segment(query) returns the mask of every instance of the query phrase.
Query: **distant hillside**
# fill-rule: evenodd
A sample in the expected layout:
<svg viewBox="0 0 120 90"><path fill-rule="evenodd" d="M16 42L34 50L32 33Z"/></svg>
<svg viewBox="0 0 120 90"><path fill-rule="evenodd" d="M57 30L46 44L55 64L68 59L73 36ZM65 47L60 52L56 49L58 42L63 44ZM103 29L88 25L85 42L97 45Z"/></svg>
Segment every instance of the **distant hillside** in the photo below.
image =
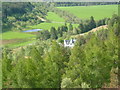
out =
<svg viewBox="0 0 120 90"><path fill-rule="evenodd" d="M3 2L2 7L3 5L2 12L3 12L2 14L3 20L2 18L3 24L3 31L10 31L12 27L13 31L14 29L17 30L22 30L28 25L32 25L39 24L44 21L39 18L38 17L38 16L44 19L44 18L48 11L48 7L46 6L49 6L44 3L40 3L24 2Z"/></svg>
<svg viewBox="0 0 120 90"><path fill-rule="evenodd" d="M106 5L119 4L116 2L55 2L55 6L85 6L98 5Z"/></svg>
<svg viewBox="0 0 120 90"><path fill-rule="evenodd" d="M22 2L16 3L18 2L11 2L13 3L7 2L3 2L2 7L3 17L3 21L5 21L5 19L9 16L13 16L20 15L18 16L25 14L23 13L27 13L27 12L32 10L34 6L30 3L26 2L27 3Z"/></svg>

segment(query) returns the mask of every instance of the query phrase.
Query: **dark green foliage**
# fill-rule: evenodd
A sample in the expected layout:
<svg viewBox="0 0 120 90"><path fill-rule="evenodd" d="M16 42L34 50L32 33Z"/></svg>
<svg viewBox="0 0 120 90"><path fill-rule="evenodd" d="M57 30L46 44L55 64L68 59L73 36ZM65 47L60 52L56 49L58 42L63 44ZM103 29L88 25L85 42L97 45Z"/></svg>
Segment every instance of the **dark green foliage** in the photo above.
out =
<svg viewBox="0 0 120 90"><path fill-rule="evenodd" d="M30 57L34 60L38 61L42 59L40 54L36 47L34 46L33 45L30 53Z"/></svg>
<svg viewBox="0 0 120 90"><path fill-rule="evenodd" d="M64 72L65 64L63 63L68 62L68 57L69 57L67 53L67 51L64 51L66 50L57 43L53 41L52 45L49 52L47 53L46 54L45 62L46 62L45 66L46 72L45 70L46 76L45 74L46 81L45 79L46 85L46 87L51 88L60 88L61 80L61 76L62 76Z"/></svg>
<svg viewBox="0 0 120 90"><path fill-rule="evenodd" d="M115 23L119 20L119 16L118 16L115 14L114 14L108 24L111 28L114 24Z"/></svg>
<svg viewBox="0 0 120 90"><path fill-rule="evenodd" d="M90 20L87 20L79 24L78 29L82 30L79 32L83 33L91 30L94 28L96 28L96 20L95 22L93 15L92 17L91 15Z"/></svg>
<svg viewBox="0 0 120 90"><path fill-rule="evenodd" d="M43 30L45 31L41 31L40 34L39 32L36 38L40 40L46 40L50 38L50 32L47 30Z"/></svg>
<svg viewBox="0 0 120 90"><path fill-rule="evenodd" d="M61 26L61 30L64 32L67 32L68 31L68 27L65 25L66 26Z"/></svg>
<svg viewBox="0 0 120 90"><path fill-rule="evenodd" d="M17 16L18 14L19 16L25 13L27 13L27 12L32 10L33 6L32 7L31 3L25 2L27 3L22 2L16 3L18 2L7 3L9 2L6 2L2 3L3 8L2 6L3 18L3 22L5 17L6 18L9 16L13 16L13 14L16 18Z"/></svg>
<svg viewBox="0 0 120 90"><path fill-rule="evenodd" d="M58 35L58 37L62 37L63 36L63 32L61 28L62 27L58 27L57 33Z"/></svg>
<svg viewBox="0 0 120 90"><path fill-rule="evenodd" d="M96 27L108 24L109 18L103 18L105 19L98 20L96 23Z"/></svg>
<svg viewBox="0 0 120 90"><path fill-rule="evenodd" d="M107 5L114 4L118 4L118 2L55 2L55 6L59 7L60 6L64 6L62 7L67 6L65 7L70 6L84 6L97 5Z"/></svg>
<svg viewBox="0 0 120 90"><path fill-rule="evenodd" d="M64 39L62 37L58 39L58 42L62 44L64 43Z"/></svg>
<svg viewBox="0 0 120 90"><path fill-rule="evenodd" d="M73 27L71 23L69 25L69 31L72 31L73 29Z"/></svg>
<svg viewBox="0 0 120 90"><path fill-rule="evenodd" d="M40 60L36 62L34 59L19 59L19 60L12 72L11 79L12 79L12 83L13 87L20 88L32 88L37 87L35 88L44 87L41 81L43 81L44 77L42 76L44 76L43 72L44 70L42 60L38 59Z"/></svg>
<svg viewBox="0 0 120 90"><path fill-rule="evenodd" d="M85 26L81 23L81 25L80 23L78 27L81 31L81 33L85 32L84 27Z"/></svg>
<svg viewBox="0 0 120 90"><path fill-rule="evenodd" d="M96 27L96 23L93 16L91 16L90 19L88 27L89 29L90 30Z"/></svg>
<svg viewBox="0 0 120 90"><path fill-rule="evenodd" d="M51 38L52 39L57 39L58 38L56 29L53 27L52 26L50 30Z"/></svg>
<svg viewBox="0 0 120 90"><path fill-rule="evenodd" d="M3 87L5 87L9 86L10 82L11 84L10 76L9 76L11 72L12 68L11 61L12 63L12 60L7 58L9 57L7 56L10 51L8 49L4 49L3 52L2 56L3 54L2 59L2 76L3 74L2 79Z"/></svg>
<svg viewBox="0 0 120 90"><path fill-rule="evenodd" d="M84 36L81 36L77 38L77 44L81 46L82 45L86 43L86 40Z"/></svg>
<svg viewBox="0 0 120 90"><path fill-rule="evenodd" d="M67 86L67 83L69 83L71 83L71 87L83 88L89 88L87 87L94 88L101 88L104 84L105 83L110 83L110 73L113 66L114 68L114 59L111 57L116 57L114 56L110 56L110 53L108 48L110 48L111 47L107 44L105 43L109 42L110 38L107 42L107 40L98 40L97 37L98 36L92 35L91 40L88 40L90 41L83 44L82 42L80 43L76 43L76 47L75 45L73 49L72 48L72 53L70 57L70 61L68 63L68 69L67 67L66 72L63 76L62 87L64 88L68 88L70 87L69 84ZM114 44L117 40L114 35L112 38L114 37L115 41ZM66 84L64 82L65 82L65 80L69 80L69 82L66 81L67 82ZM81 38L80 42L82 40ZM63 83L65 84L65 85L64 86ZM115 55L115 53L113 54ZM114 47L115 49L115 46ZM113 50L112 51L113 53Z"/></svg>

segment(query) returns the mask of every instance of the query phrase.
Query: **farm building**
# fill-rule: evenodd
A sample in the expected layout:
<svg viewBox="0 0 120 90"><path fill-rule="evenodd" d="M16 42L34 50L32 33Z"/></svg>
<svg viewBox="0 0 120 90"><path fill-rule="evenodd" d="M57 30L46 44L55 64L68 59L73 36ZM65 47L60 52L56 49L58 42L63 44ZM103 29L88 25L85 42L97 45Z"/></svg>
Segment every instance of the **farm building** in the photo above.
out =
<svg viewBox="0 0 120 90"><path fill-rule="evenodd" d="M64 47L68 47L72 48L74 45L76 40L74 39L70 39L72 40L64 40Z"/></svg>

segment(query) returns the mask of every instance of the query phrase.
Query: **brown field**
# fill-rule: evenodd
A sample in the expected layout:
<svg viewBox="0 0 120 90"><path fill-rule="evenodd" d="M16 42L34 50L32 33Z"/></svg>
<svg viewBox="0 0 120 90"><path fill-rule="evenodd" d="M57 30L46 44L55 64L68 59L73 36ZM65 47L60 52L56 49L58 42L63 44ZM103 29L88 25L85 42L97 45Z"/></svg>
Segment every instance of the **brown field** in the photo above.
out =
<svg viewBox="0 0 120 90"><path fill-rule="evenodd" d="M4 45L11 44L23 41L26 41L23 39L12 39L8 40L0 40L0 45Z"/></svg>

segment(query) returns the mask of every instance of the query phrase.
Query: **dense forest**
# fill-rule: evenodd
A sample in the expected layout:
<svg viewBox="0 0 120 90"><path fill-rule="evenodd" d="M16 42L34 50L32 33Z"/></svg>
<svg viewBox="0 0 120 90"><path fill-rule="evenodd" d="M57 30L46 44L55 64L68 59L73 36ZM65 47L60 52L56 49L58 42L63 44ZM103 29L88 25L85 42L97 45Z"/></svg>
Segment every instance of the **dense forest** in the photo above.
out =
<svg viewBox="0 0 120 90"><path fill-rule="evenodd" d="M120 25L120 16L115 14L110 18L103 18L99 20L95 20L93 15L88 19L83 20L72 14L66 11L56 8L60 6L79 6L100 5L117 4L117 2L93 2L95 3L89 2L88 3L82 2L50 2L46 3L44 2L40 3L26 2L22 2L18 3L14 2L12 3L8 2L4 2L2 9L3 32L12 31L22 32L27 26L40 24L46 22L53 23L46 18L48 12L53 12L65 20L64 25L57 27L59 28L52 27L48 30L43 30L35 33L35 43L19 47L14 48L10 48L5 46L2 47L2 61L0 58L0 62L2 62L2 87L5 88L115 88L120 86L120 63L119 58L120 50L119 46L120 32L119 33ZM69 40L72 39L77 39L73 48L64 47L64 40ZM100 26L106 26L108 27L105 29L103 28L94 32L89 32L92 30ZM73 24L78 24L78 26L74 27ZM45 19L46 21L41 20ZM26 39L29 40L31 39Z"/></svg>
<svg viewBox="0 0 120 90"><path fill-rule="evenodd" d="M77 37L77 41L75 45L72 49L65 47L61 44L58 43L58 41L49 39L47 40L41 40L37 42L33 45L28 46L19 48L18 50L14 49L12 50L7 48L3 48L2 61L3 87L6 88L10 87L13 88L97 88L110 87L111 80L112 76L110 75L114 75L114 77L116 77L114 85L116 87L118 86L120 82L119 83L120 78L116 76L120 75L119 74L118 71L120 68L120 63L118 59L118 48L119 50L118 44L119 36L120 36L118 32L120 27L120 18L116 15L114 15L110 20L108 24L108 29L103 29L98 31L94 33L89 33L88 35ZM55 28L52 28L51 32L53 32Z"/></svg>

